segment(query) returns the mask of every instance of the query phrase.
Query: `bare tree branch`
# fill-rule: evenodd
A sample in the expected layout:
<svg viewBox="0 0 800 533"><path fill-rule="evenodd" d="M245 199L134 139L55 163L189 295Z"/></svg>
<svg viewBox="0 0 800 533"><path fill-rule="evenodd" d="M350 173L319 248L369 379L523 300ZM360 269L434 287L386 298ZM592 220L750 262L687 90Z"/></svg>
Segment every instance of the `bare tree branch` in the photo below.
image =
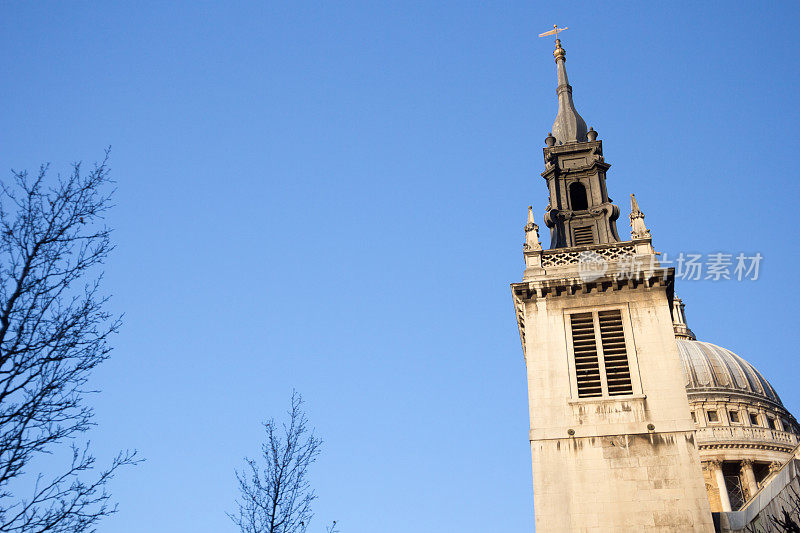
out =
<svg viewBox="0 0 800 533"><path fill-rule="evenodd" d="M0 183L0 532L90 532L100 518L116 511L105 488L119 467L136 462L135 452L123 452L90 483L82 476L95 468L95 458L89 453L88 444L79 449L75 440L92 426L93 410L84 403L87 381L92 370L110 356L109 336L118 330L121 320L105 310L108 299L100 294L101 266L112 249L111 231L102 221L111 204L107 150L104 160L88 172L82 172L80 163L74 164L70 174L48 181L48 165L43 165L34 178L25 171L12 171L12 180ZM52 453L65 445L72 450L72 460L63 473L54 475L37 474L28 485L26 469L37 456ZM26 486L30 493L18 494Z"/></svg>
<svg viewBox="0 0 800 533"><path fill-rule="evenodd" d="M228 515L243 533L305 533L313 515L311 505L316 496L307 479L308 467L314 463L321 450L322 441L314 435L313 429L309 429L307 419L302 407L303 402L300 394L293 392L287 421L278 426L273 418L264 424L265 436L260 461L245 459L246 465L244 470L235 472L241 494L237 502L238 513ZM336 533L335 522L328 529L328 533Z"/></svg>

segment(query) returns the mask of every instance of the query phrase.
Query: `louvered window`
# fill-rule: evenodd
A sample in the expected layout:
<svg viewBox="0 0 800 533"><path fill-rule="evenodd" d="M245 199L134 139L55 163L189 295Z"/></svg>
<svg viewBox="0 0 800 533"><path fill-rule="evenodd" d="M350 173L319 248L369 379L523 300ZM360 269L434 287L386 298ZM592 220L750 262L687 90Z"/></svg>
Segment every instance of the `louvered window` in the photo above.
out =
<svg viewBox="0 0 800 533"><path fill-rule="evenodd" d="M570 315L571 322L578 395L578 398L602 396L602 388L600 375L598 353L595 338L594 318L592 313L577 313Z"/></svg>
<svg viewBox="0 0 800 533"><path fill-rule="evenodd" d="M577 227L573 229L573 238L575 246L585 245L589 245L594 244L593 232L592 231L592 226L586 226L584 227Z"/></svg>
<svg viewBox="0 0 800 533"><path fill-rule="evenodd" d="M620 310L607 310L596 312L573 313L569 315L570 321L578 398L629 395L633 394L633 387L621 312Z"/></svg>
<svg viewBox="0 0 800 533"><path fill-rule="evenodd" d="M620 310L611 310L598 312L604 361L609 396L632 394L632 385L621 315Z"/></svg>

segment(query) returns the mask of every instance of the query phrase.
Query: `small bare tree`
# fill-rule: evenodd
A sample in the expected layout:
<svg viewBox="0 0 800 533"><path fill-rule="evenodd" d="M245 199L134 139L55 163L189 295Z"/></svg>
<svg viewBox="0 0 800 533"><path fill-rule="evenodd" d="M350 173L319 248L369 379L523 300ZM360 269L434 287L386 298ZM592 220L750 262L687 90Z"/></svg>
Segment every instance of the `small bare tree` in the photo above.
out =
<svg viewBox="0 0 800 533"><path fill-rule="evenodd" d="M107 298L99 294L100 266L113 248L109 230L101 221L109 205L107 154L103 162L84 174L76 163L69 174L49 181L45 164L35 176L13 171L11 180L0 182L0 531L20 533L65 533L93 531L98 520L116 511L106 485L120 466L135 462L135 452L119 454L107 469L94 473L95 460L86 444L77 439L92 426L92 409L85 404L89 373L109 356L108 337L118 329L120 321L105 310ZM71 452L61 473L35 473L44 454L54 454L47 464L57 461L64 451Z"/></svg>
<svg viewBox="0 0 800 533"><path fill-rule="evenodd" d="M241 495L237 501L238 513L228 515L239 527L242 533L305 533L313 515L311 505L316 496L307 479L308 467L314 463L321 450L322 441L314 435L313 429L309 429L306 416L302 408L303 400L299 393L293 392L287 421L278 426L273 418L264 423L266 440L262 445L261 461L245 458L246 465L243 471L235 471ZM336 533L336 524L335 520L327 529L329 533Z"/></svg>

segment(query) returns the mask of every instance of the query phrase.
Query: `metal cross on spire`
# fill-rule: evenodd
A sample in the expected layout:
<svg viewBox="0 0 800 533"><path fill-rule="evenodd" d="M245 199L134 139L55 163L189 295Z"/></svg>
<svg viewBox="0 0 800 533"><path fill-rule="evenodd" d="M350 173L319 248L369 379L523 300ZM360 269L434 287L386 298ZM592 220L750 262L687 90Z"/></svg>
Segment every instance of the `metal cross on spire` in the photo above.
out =
<svg viewBox="0 0 800 533"><path fill-rule="evenodd" d="M564 31L568 29L568 27L560 28L558 28L558 26L554 24L553 27L555 29L539 34L539 38L547 36L554 35L557 40L558 38L558 33L562 31Z"/></svg>

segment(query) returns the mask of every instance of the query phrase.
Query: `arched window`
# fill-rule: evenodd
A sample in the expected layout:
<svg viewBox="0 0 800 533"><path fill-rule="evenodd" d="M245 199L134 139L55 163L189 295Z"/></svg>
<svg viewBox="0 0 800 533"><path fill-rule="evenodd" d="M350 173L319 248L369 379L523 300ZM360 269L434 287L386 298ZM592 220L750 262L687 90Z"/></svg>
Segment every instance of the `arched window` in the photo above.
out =
<svg viewBox="0 0 800 533"><path fill-rule="evenodd" d="M574 182L569 187L569 193L571 209L574 210L584 210L588 209L588 202L585 188L581 182Z"/></svg>

